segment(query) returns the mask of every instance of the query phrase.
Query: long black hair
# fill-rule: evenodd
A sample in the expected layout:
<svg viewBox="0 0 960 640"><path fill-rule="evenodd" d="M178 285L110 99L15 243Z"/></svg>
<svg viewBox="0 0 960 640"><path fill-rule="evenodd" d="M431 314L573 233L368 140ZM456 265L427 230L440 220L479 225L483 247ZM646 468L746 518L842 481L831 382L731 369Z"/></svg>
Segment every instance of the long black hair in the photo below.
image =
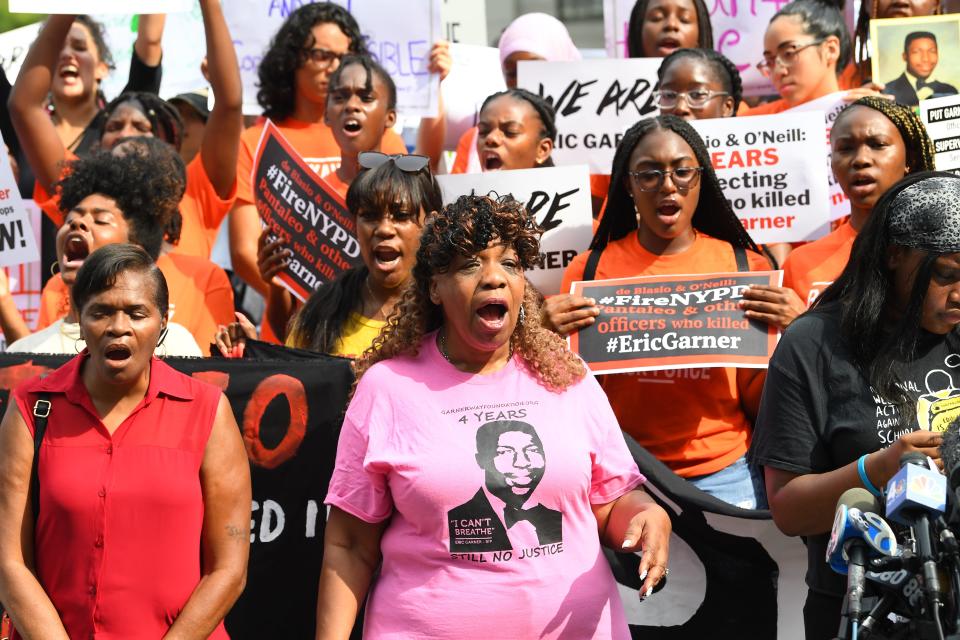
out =
<svg viewBox="0 0 960 640"><path fill-rule="evenodd" d="M823 40L831 36L837 37L839 41L839 54L835 70L837 77L841 74L852 59L852 50L851 37L846 25L842 12L844 0L794 0L780 9L771 19L771 23L778 18L784 16L795 16L800 18L805 33L817 40Z"/></svg>
<svg viewBox="0 0 960 640"><path fill-rule="evenodd" d="M882 195L853 244L849 261L841 274L815 301L813 312L829 305L840 305L840 332L856 364L872 387L880 396L904 410L911 401L894 369L895 363L915 358L923 332L921 327L922 309L935 262L941 253L926 252L915 274L912 289L903 314L892 320L890 312L893 293L893 274L888 265L889 251L893 243L890 236L889 220L893 211L892 201L906 188L918 182L935 176L959 179L956 175L944 172L927 171L909 174Z"/></svg>
<svg viewBox="0 0 960 640"><path fill-rule="evenodd" d="M645 20L649 0L637 0L631 12L628 24L627 37L627 43L628 57L633 58L648 57L652 54L643 51L642 30ZM698 37L697 48L706 49L713 49L714 45L712 27L709 10L703 0L692 0L697 15Z"/></svg>
<svg viewBox="0 0 960 640"><path fill-rule="evenodd" d="M664 58L658 70L658 80L662 83L665 74L670 65L680 60L689 58L703 61L712 67L724 90L729 93L733 100L733 113L736 114L742 99L743 89L741 76L735 64L724 55L712 49L696 48L682 48L673 52Z"/></svg>
<svg viewBox="0 0 960 640"><path fill-rule="evenodd" d="M351 313L360 310L363 290L370 270L362 265L346 271L333 281L318 288L290 321L289 334L294 336L294 346L322 353L331 353L337 348ZM428 170L411 173L400 170L394 162L388 162L377 168L362 172L351 184L347 194L347 208L355 215L364 210L390 212L407 209L417 211L422 210L429 214L442 208L442 193L436 180Z"/></svg>
<svg viewBox="0 0 960 640"><path fill-rule="evenodd" d="M602 250L608 243L625 237L638 228L633 199L626 186L630 157L638 143L649 133L660 130L670 131L681 137L692 149L699 165L702 169L699 200L692 218L692 226L697 230L736 246L760 253L759 248L746 231L723 193L703 141L697 132L684 120L672 115L662 115L655 117L643 119L626 131L614 155L606 211L590 244L590 249Z"/></svg>
<svg viewBox="0 0 960 640"><path fill-rule="evenodd" d="M275 121L282 121L294 113L296 98L295 73L306 61L306 50L314 45L312 30L318 24L329 23L337 25L350 42L348 52L354 54L367 54L366 44L355 19L345 8L331 2L318 2L303 5L291 13L274 36L258 67L258 84L257 99L264 111L264 116Z"/></svg>

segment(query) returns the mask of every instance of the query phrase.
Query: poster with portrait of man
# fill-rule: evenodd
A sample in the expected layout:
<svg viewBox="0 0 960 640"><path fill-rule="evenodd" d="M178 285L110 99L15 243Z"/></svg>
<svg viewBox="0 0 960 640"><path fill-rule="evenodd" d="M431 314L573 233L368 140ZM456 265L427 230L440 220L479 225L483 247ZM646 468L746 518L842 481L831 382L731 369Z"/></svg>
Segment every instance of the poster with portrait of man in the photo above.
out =
<svg viewBox="0 0 960 640"><path fill-rule="evenodd" d="M960 14L889 19L870 20L870 34L872 46L872 73L873 81L884 85L883 93L893 96L898 103L910 106L917 106L921 100L958 94L960 86L960 65L955 64L960 57Z"/></svg>

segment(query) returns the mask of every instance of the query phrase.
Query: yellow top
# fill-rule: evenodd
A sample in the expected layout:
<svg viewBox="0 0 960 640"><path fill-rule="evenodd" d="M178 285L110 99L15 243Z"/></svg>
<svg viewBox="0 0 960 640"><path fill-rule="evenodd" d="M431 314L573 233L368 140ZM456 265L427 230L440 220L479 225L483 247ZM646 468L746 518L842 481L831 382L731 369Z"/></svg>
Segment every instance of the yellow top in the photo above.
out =
<svg viewBox="0 0 960 640"><path fill-rule="evenodd" d="M369 347L385 325L385 321L373 320L355 312L351 312L343 329L341 337L333 351L329 355L357 358ZM291 347L298 347L298 336L292 331L286 338L285 345Z"/></svg>

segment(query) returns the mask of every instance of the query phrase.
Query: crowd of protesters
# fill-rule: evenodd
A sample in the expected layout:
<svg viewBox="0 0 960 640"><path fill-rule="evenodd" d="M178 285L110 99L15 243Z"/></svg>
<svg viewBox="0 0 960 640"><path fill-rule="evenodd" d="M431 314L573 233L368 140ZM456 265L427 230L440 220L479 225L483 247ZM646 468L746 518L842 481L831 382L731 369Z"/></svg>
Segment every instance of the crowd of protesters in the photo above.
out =
<svg viewBox="0 0 960 640"><path fill-rule="evenodd" d="M594 377L564 339L597 321L597 300L567 293L545 296L523 275L538 263L541 230L523 204L507 194L463 194L446 206L437 179L447 125L445 113L420 121L413 149L397 134L398 86L366 48L361 24L341 5L321 1L292 10L260 59L257 99L264 115L245 127L240 68L220 2L201 0L209 91L159 99L164 16L141 16L125 90L110 100L99 87L113 65L101 25L87 16L52 15L43 23L14 83L0 82L8 109L1 124L21 193L42 208L41 256L47 266L37 323L27 324L0 269L0 325L9 351L69 355L69 363L12 391L0 431L5 463L0 486L0 597L19 637L226 637L222 620L243 590L249 547L250 474L236 422L223 393L164 364L164 356L243 358L245 344L254 339L353 360L356 381L343 421L332 480L317 608L317 638L347 638L365 606L365 637L518 637L628 638L626 616L601 548L641 552L640 593L646 599L669 572L670 518L651 496L624 440L625 433L697 489L742 509L769 509L779 529L808 543L806 638L833 638L840 618L844 583L823 561L836 501L847 488L882 485L896 472L901 453L918 450L939 462L940 434L922 427L916 406L925 375L956 353L960 306L960 180L935 171L933 145L914 108L870 75L870 19L941 14L932 0L863 2L852 37L841 8L826 0L795 0L781 7L767 24L757 65L777 93L764 100L745 96L738 67L716 50L708 9L702 0L637 0L625 34L629 57L662 57L655 96L660 115L633 123L620 138L609 172L590 176L595 235L564 272L561 293L575 281L783 269L783 286L752 286L738 304L743 316L782 333L768 369L713 367L698 376L649 371ZM830 129L832 171L852 210L828 235L810 243L757 245L728 199L692 120L775 114L840 91L847 104ZM277 280L294 256L288 242L263 227L250 177L267 118L344 202L355 223L360 262L300 301ZM558 124L551 100L516 86L519 61L577 61L582 57L561 20L535 12L516 18L497 39L506 90L488 96L457 145L452 174L553 167ZM529 408L455 430L448 409L512 401ZM448 42L435 42L427 66L443 82L454 64ZM950 86L911 75L909 41L903 54L913 98ZM228 229L230 270L210 261L220 228ZM874 430L876 403L893 408L892 440ZM504 550L529 551L527 563L495 561ZM259 315L242 310L243 292L264 302Z"/></svg>

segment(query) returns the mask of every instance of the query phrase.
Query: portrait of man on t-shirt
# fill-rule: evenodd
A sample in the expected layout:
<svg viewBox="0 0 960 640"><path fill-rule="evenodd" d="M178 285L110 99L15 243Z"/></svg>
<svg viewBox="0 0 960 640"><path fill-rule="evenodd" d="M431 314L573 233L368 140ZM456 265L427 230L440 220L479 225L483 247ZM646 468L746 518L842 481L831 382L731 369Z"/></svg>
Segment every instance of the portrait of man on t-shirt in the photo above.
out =
<svg viewBox="0 0 960 640"><path fill-rule="evenodd" d="M454 553L471 552L504 551L514 549L510 536L522 537L519 532L535 533L535 540L540 545L550 544L562 541L562 513L540 504L528 504L545 472L546 460L541 440L533 426L525 422L505 420L485 423L476 432L476 461L485 473L485 483L469 501L448 511L450 538L450 551Z"/></svg>

